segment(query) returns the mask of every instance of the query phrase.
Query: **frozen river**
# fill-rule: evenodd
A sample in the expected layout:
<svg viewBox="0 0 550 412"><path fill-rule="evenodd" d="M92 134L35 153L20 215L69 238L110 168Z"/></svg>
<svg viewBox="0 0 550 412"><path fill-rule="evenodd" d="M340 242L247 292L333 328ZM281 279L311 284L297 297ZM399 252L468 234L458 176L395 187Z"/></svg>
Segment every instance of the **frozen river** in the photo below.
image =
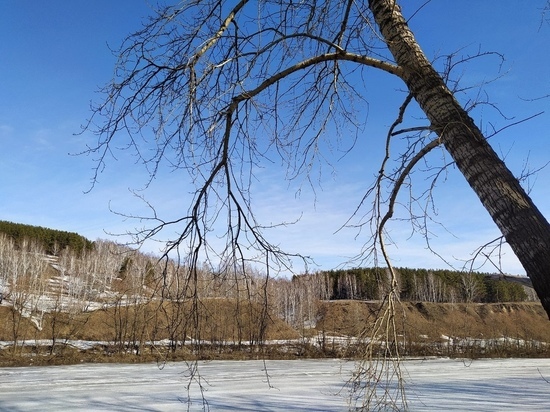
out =
<svg viewBox="0 0 550 412"><path fill-rule="evenodd" d="M171 411L187 409L187 367L185 363L171 363L162 368L155 364L85 364L70 366L0 368L0 411ZM409 405L411 411L550 411L550 359L520 359L463 361L444 359L405 361ZM301 360L297 361L266 361L270 385L268 385L263 361L221 361L203 362L199 364L205 396L211 411L347 411L346 390L340 391L354 367L354 363L335 360ZM189 410L198 411L203 409L200 392L197 385L193 385L189 393L191 402Z"/></svg>

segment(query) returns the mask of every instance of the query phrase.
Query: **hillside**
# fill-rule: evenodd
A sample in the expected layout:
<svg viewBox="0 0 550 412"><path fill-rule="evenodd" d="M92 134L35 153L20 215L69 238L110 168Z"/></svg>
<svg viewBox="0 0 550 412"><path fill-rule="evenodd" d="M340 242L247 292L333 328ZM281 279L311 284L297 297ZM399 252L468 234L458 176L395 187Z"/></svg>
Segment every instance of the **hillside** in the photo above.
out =
<svg viewBox="0 0 550 412"><path fill-rule="evenodd" d="M395 317L398 331L409 346L410 353L415 355L422 354L453 356L469 355L474 356L524 356L528 354L532 356L550 355L550 322L542 306L536 302L508 303L464 303L454 304L444 303L404 302ZM317 324L317 330L329 334L356 336L360 334L363 326L372 322L378 306L376 303L352 301L324 302L320 311L324 314Z"/></svg>
<svg viewBox="0 0 550 412"><path fill-rule="evenodd" d="M134 355L133 360L140 361L166 356L183 358L198 357L259 356L258 351L273 357L332 356L356 357L361 350L363 331L371 326L388 285L386 268L360 268L300 275L289 278L269 278L253 268L238 268L219 270L206 266L196 271L170 260L160 262L157 258L114 243L100 240L82 249L67 246L52 255L41 237L14 236L0 233L0 290L4 298L0 311L0 340L6 342L0 356L16 362L36 352L49 356L39 358L46 363L70 362L73 356L83 356L78 342L83 341L91 352L85 356L113 357ZM432 354L449 356L546 355L546 343L550 341L550 323L538 302L529 302L533 295L528 279L519 277L440 270L397 268L401 304L395 317L402 353L411 355ZM29 233L51 233L40 228Z"/></svg>
<svg viewBox="0 0 550 412"><path fill-rule="evenodd" d="M258 336L257 317L261 315L261 307L239 308L235 301L206 301L200 314L202 346L199 353L194 338L196 330L173 329L175 305L153 303L138 307L112 308L74 315L57 313L47 315L40 331L26 318L18 324L20 344L25 340L27 344L13 351L13 314L8 306L0 306L0 340L3 348L0 352L0 365L28 364L29 354L33 357L32 364L55 364L81 362L137 362L167 359L244 359L263 357L284 359L311 357L357 357L362 346L356 338L371 324L378 305L372 302L346 301L320 302L317 327L298 330L271 316L266 324L265 346L249 345ZM408 303L403 304L402 309L396 318L397 327L403 337L402 356L490 357L550 357L550 322L540 304L533 303L483 304ZM182 342L173 336L174 331L188 337Z"/></svg>

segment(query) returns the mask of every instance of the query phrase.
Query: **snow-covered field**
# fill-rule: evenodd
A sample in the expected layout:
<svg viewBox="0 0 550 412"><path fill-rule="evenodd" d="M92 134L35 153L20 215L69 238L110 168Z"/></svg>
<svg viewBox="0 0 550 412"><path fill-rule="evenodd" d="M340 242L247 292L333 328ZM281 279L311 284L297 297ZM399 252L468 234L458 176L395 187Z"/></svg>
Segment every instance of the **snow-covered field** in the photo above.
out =
<svg viewBox="0 0 550 412"><path fill-rule="evenodd" d="M86 364L71 366L7 368L0 368L0 411L164 411L187 410L187 397L188 369L186 363L171 363L162 368L155 364L128 365L124 364ZM405 361L409 406L411 411L550 411L550 359L518 359L465 361L445 359ZM211 411L347 411L346 389L342 389L354 366L352 362L333 360L300 360L293 361L242 361L216 361L199 363L200 372L205 390L204 395ZM191 399L190 410L203 410L201 395L197 385L193 385L189 393Z"/></svg>

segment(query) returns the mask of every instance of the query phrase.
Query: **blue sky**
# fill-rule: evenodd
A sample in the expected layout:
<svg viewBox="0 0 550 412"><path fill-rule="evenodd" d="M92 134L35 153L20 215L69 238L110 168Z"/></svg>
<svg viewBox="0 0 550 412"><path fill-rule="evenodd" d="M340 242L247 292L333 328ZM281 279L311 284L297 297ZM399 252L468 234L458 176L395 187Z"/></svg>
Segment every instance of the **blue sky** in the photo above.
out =
<svg viewBox="0 0 550 412"><path fill-rule="evenodd" d="M139 28L143 17L151 13L149 3L141 0L49 1L4 1L0 6L0 139L0 219L77 232L91 239L111 237L106 233L122 233L133 230L139 223L112 213L110 209L130 214L141 209L129 189L140 189L146 176L133 164L131 157L122 154L108 163L95 188L88 194L94 163L90 157L69 155L83 150L92 137L89 133L75 135L90 115L89 104L100 99L96 91L112 77L115 60L107 45L116 48L126 35ZM460 49L471 54L478 49L503 53L505 60L499 72L499 60L492 58L481 59L464 68L463 81L475 83L501 76L485 88L491 98L505 115L518 120L542 111L547 112L531 121L507 129L490 141L517 175L526 163L536 169L550 160L550 99L532 100L550 93L550 24L540 25L543 1L523 2L507 0L496 3L471 1L458 2L432 1L411 20L410 24L426 54L431 58ZM364 242L355 230L338 230L351 214L377 169L386 128L393 120L402 95L393 92L402 86L386 75L372 74L372 96L365 96L369 102L368 139L361 140L353 152L321 176L315 195L305 187L296 195L300 187L280 180L284 172L278 169L258 171L259 187L253 197L259 217L273 223L301 218L296 225L269 233L274 242L289 250L312 256L322 269L334 268L358 252ZM446 183L436 188L438 219L446 228L435 226L432 241L438 252L458 268L478 246L498 236L498 231L459 173L451 169ZM395 265L414 267L446 267L440 259L426 250L425 243L417 236L410 237L410 226L402 222L393 222L389 232L398 246L391 249ZM183 176L164 174L148 190L147 195L157 201L160 212L173 216L185 209L187 186ZM530 181L532 198L546 216L550 216L550 171L547 167ZM509 123L487 108L474 113L479 124L502 127ZM506 250L502 260L503 271L522 275L523 270L511 252ZM147 245L147 250L156 251L157 245ZM493 271L489 264L481 270Z"/></svg>

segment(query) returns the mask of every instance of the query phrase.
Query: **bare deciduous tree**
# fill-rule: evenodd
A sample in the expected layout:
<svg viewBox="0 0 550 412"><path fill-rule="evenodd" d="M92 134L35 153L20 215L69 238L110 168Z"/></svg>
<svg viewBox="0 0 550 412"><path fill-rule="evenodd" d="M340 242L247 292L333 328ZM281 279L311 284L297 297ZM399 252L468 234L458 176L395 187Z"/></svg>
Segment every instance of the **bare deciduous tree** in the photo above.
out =
<svg viewBox="0 0 550 412"><path fill-rule="evenodd" d="M200 261L241 262L232 268L260 263L265 264L268 279L274 269L291 266L291 257L264 237L266 225L256 219L251 191L257 168L277 157L286 165L289 180L316 171L327 146L340 144L343 151L352 149L366 119L360 114L369 93L355 81L368 70L381 70L400 79L409 91L386 138L386 156L382 160L379 175L356 210L356 217L367 216L359 225L371 228L371 237L365 240L365 252L360 258L380 252L390 272L390 287L371 341L376 341L382 329L394 344L387 343L392 356L398 354L398 332L390 325L398 299L397 280L385 247L385 224L392 218L397 199L415 168L437 147L451 156L442 164L455 163L483 204L526 270L546 311L550 314L550 225L492 147L467 111L480 102L462 106L455 95L460 88L450 75L455 64L451 55L445 72L439 73L420 48L396 0L297 2L289 1L239 2L232 6L217 0L180 2L159 10L140 30L127 38L117 52L119 60L114 80L104 88L105 99L95 110L87 129L93 128L99 139L88 151L97 156L97 173L104 167L110 153L119 147L131 151L149 172L152 180L163 166L186 173L195 188L190 208L177 219L164 220L151 205L151 216L138 216L151 225L136 233L136 241L143 242L170 226L178 233L166 243L166 257L177 252L184 261L188 281L196 286ZM426 127L396 129L403 121L411 104L416 104L426 115ZM395 172L390 171L390 143L398 137L404 141ZM426 231L426 221L413 216L413 228ZM216 237L225 241L221 247L214 248ZM429 188L423 198L432 201Z"/></svg>

